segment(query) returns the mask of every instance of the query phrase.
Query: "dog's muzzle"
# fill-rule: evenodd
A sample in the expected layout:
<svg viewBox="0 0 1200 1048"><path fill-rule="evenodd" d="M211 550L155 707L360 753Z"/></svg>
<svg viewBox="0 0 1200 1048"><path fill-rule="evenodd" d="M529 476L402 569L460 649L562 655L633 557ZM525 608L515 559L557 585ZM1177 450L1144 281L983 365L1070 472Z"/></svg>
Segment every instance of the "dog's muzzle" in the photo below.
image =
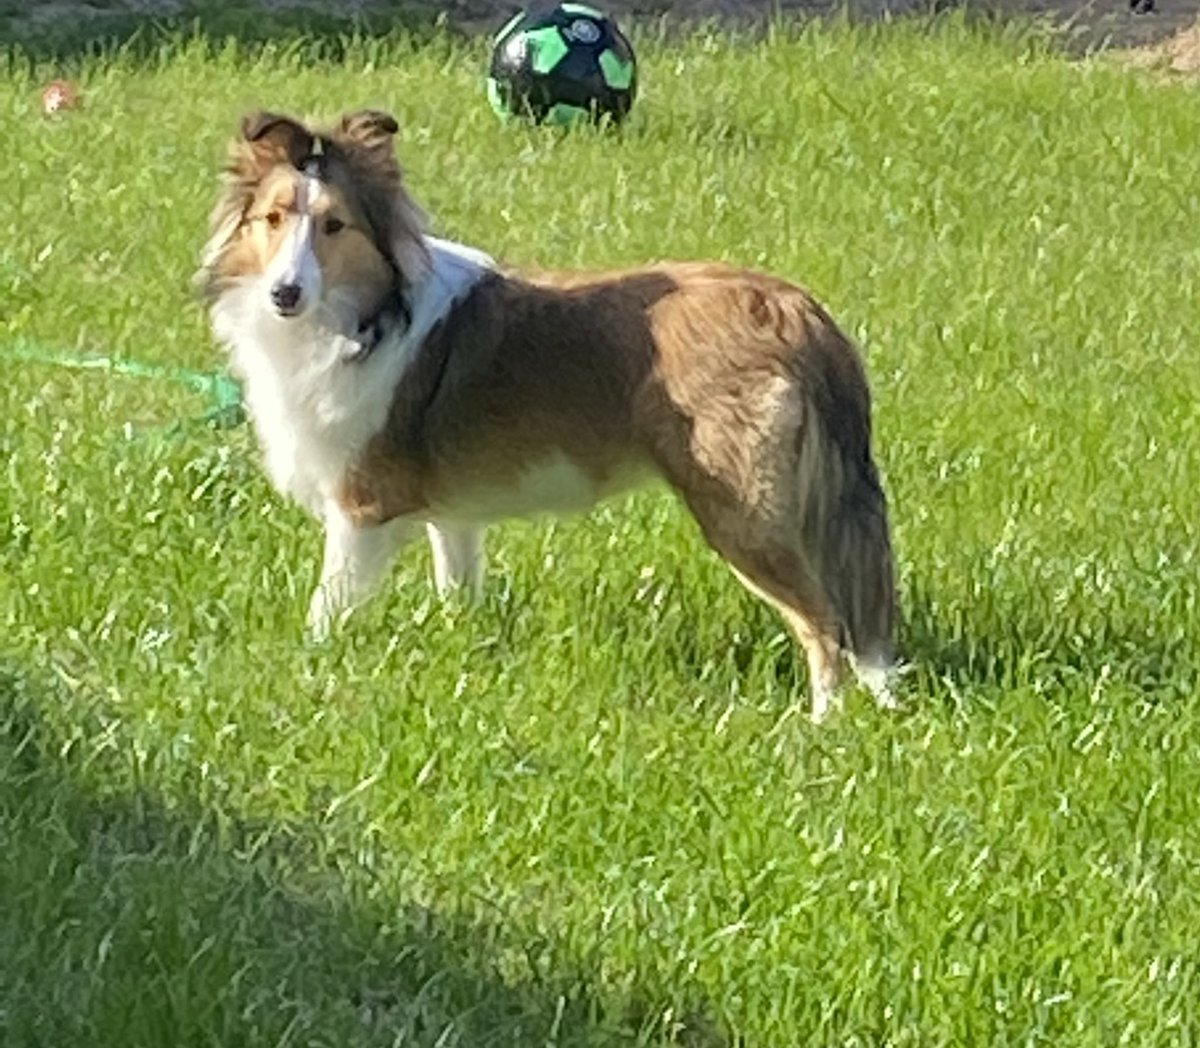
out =
<svg viewBox="0 0 1200 1048"><path fill-rule="evenodd" d="M271 301L278 313L282 316L293 316L298 312L301 300L302 290L299 284L282 282L274 285L270 291Z"/></svg>

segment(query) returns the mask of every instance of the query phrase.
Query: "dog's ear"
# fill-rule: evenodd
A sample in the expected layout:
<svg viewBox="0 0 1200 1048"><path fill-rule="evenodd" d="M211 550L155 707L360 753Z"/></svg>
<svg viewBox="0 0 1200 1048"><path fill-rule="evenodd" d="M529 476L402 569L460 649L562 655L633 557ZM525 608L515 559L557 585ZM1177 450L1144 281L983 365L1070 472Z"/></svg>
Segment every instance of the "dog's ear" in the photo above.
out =
<svg viewBox="0 0 1200 1048"><path fill-rule="evenodd" d="M277 162L283 159L297 166L312 154L315 136L299 122L289 117L268 111L255 111L244 116L241 125L241 136L259 157Z"/></svg>
<svg viewBox="0 0 1200 1048"><path fill-rule="evenodd" d="M373 151L384 150L391 154L393 136L399 131L399 125L395 118L386 112L368 109L345 114L340 120L338 130L343 137Z"/></svg>

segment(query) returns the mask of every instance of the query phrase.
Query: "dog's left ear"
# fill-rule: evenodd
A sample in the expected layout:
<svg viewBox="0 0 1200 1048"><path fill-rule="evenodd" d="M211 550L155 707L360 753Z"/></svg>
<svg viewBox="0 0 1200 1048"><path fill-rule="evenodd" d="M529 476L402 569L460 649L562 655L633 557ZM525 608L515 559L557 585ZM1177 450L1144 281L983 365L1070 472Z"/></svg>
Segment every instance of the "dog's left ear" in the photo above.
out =
<svg viewBox="0 0 1200 1048"><path fill-rule="evenodd" d="M315 135L300 123L291 117L271 112L255 111L244 116L241 125L242 138L256 155L264 160L275 162L281 158L297 166L312 153Z"/></svg>
<svg viewBox="0 0 1200 1048"><path fill-rule="evenodd" d="M346 138L370 150L384 150L391 153L393 136L399 131L399 124L392 115L378 110L363 110L344 114L339 124L339 131Z"/></svg>

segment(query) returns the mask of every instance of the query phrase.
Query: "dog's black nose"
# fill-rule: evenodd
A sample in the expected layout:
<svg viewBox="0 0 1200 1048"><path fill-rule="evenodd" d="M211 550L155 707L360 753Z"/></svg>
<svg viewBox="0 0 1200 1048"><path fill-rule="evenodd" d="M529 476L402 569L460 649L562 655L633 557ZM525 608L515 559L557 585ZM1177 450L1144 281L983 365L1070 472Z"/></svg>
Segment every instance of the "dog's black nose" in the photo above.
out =
<svg viewBox="0 0 1200 1048"><path fill-rule="evenodd" d="M298 284L288 283L284 284L276 284L271 290L271 298L273 303L279 311L284 313L293 311L299 302L301 295L301 289Z"/></svg>

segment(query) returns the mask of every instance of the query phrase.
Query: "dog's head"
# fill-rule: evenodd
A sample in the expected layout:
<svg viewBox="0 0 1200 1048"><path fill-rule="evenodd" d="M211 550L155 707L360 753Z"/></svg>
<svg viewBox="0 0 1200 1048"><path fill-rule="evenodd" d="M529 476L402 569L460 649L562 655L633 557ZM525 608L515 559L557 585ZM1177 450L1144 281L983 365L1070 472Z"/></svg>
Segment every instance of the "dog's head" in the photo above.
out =
<svg viewBox="0 0 1200 1048"><path fill-rule="evenodd" d="M198 281L211 300L233 287L247 288L261 299L256 306L280 319L307 317L324 308L365 321L394 295L401 295L427 262L421 237L422 215L406 193L392 146L398 123L385 112L363 111L345 115L332 129L316 131L291 117L265 112L247 114L231 147L223 193L213 214Z"/></svg>

